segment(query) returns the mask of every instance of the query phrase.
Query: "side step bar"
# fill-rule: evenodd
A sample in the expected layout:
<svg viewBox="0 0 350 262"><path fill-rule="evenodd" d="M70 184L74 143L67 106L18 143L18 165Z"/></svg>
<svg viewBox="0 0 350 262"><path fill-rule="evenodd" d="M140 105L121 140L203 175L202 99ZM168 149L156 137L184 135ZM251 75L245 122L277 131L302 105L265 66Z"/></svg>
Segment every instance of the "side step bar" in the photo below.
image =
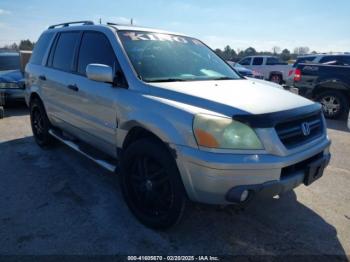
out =
<svg viewBox="0 0 350 262"><path fill-rule="evenodd" d="M49 131L50 135L51 135L69 147L78 152L89 159L93 161L97 164L111 172L116 172L117 170L117 165L114 164L109 161L104 159L100 159L94 156L85 150L83 148L80 144L68 139L69 138L64 137L64 135L60 134L61 133L51 129Z"/></svg>

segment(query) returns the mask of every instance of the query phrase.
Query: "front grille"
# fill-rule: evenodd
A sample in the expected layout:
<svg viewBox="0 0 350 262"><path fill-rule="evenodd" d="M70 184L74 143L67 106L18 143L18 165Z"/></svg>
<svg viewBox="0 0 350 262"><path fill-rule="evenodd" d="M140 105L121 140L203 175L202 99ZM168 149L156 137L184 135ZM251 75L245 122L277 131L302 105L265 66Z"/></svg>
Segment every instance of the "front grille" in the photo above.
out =
<svg viewBox="0 0 350 262"><path fill-rule="evenodd" d="M301 118L294 120L281 123L275 126L276 131L281 141L287 149L291 149L298 146L309 142L322 135L323 131L323 124L322 117L320 112L316 113L316 114L306 117ZM309 129L310 133L308 135L304 135L302 127L303 122L309 124Z"/></svg>

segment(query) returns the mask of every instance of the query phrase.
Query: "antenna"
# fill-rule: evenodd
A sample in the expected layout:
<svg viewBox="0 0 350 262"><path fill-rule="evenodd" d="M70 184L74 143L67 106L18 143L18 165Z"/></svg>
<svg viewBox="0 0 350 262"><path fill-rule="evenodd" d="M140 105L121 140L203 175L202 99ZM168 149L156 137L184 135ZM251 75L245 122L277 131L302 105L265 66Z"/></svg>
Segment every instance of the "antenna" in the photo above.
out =
<svg viewBox="0 0 350 262"><path fill-rule="evenodd" d="M99 24L102 24L102 20L103 19L99 18Z"/></svg>
<svg viewBox="0 0 350 262"><path fill-rule="evenodd" d="M132 26L133 24L133 18L131 18L130 23Z"/></svg>

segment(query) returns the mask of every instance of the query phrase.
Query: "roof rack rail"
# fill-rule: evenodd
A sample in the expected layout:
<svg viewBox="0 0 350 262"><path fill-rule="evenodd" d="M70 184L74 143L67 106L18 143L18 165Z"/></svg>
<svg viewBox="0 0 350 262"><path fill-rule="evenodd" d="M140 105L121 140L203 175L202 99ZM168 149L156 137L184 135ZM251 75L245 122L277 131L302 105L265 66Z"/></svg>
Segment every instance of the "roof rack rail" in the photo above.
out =
<svg viewBox="0 0 350 262"><path fill-rule="evenodd" d="M48 29L53 29L57 27L68 27L73 24L91 25L94 25L94 22L92 21L88 21L89 20L85 21L77 21L62 23L49 26Z"/></svg>

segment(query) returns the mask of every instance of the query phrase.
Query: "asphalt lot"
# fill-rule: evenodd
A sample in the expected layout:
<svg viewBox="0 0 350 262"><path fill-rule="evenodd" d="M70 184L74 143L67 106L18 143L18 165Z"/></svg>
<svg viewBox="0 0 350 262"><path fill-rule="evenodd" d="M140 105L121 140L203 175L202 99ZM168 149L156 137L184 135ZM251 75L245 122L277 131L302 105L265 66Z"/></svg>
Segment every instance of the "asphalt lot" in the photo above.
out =
<svg viewBox="0 0 350 262"><path fill-rule="evenodd" d="M302 186L278 199L263 199L255 201L243 212L236 212L232 209L196 204L192 204L181 224L167 232L158 232L145 228L134 219L123 200L116 176L101 168L63 145L59 144L50 150L43 150L35 144L31 133L28 114L25 108L14 108L6 110L6 119L0 121L0 254L141 254L220 255L227 254L242 255L329 254L345 255L350 253L350 134L346 129L345 121L328 121L329 134L333 141L332 150L333 158L324 176L309 187Z"/></svg>

